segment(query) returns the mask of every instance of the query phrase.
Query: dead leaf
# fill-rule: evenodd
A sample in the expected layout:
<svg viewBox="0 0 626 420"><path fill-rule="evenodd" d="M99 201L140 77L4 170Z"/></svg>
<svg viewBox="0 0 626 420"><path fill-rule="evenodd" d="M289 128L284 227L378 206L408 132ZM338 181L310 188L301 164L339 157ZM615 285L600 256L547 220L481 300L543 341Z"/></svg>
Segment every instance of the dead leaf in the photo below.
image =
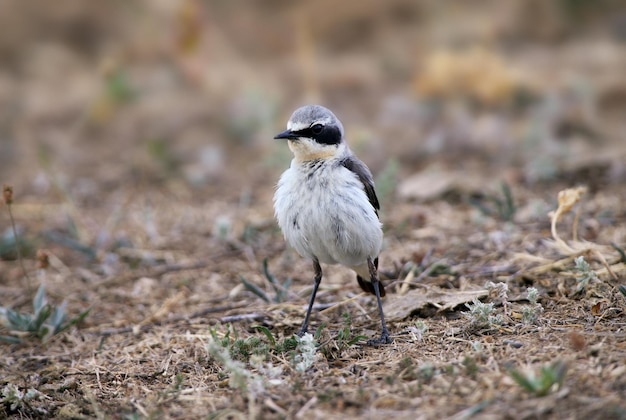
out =
<svg viewBox="0 0 626 420"><path fill-rule="evenodd" d="M592 315L596 316L600 316L602 312L604 304L604 301L599 301L591 307L591 311Z"/></svg>

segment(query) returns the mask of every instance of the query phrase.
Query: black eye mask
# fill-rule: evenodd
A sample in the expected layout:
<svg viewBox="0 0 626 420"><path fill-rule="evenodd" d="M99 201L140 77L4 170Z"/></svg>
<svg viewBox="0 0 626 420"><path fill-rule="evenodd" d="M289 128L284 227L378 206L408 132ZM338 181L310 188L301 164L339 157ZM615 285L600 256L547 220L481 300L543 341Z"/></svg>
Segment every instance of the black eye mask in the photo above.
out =
<svg viewBox="0 0 626 420"><path fill-rule="evenodd" d="M293 133L299 137L306 137L311 138L317 142L321 144L336 145L341 143L341 133L338 127L334 126L324 126L320 124L315 124L312 126L295 132Z"/></svg>

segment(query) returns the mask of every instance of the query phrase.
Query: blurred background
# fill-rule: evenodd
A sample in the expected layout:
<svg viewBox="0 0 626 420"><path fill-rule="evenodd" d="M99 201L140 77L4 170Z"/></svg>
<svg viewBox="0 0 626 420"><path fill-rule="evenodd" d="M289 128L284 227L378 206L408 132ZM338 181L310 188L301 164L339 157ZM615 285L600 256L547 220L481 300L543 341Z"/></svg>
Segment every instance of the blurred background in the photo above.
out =
<svg viewBox="0 0 626 420"><path fill-rule="evenodd" d="M219 218L231 204L252 203L262 219L272 220L271 196L279 175L291 161L286 145L271 138L282 129L294 108L313 101L331 108L344 123L351 148L373 169L381 195L422 202L439 198L452 191L471 195L504 182L537 190L554 182L588 184L592 190L626 181L626 7L618 0L499 1L477 0L462 2L431 0L349 1L225 0L43 1L1 0L0 29L0 180L14 185L20 203L71 203L71 211L104 212L100 224L136 197L147 200L156 192L167 200L206 208L206 231L220 230ZM18 219L42 215L39 210L22 207Z"/></svg>

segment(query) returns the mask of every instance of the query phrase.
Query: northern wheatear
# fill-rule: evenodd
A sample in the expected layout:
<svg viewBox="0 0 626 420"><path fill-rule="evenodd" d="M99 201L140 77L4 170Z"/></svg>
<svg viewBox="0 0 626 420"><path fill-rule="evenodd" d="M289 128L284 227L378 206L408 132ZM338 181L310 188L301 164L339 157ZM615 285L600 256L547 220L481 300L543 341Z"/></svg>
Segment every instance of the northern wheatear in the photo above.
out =
<svg viewBox="0 0 626 420"><path fill-rule="evenodd" d="M386 293L377 273L378 257L382 247L383 237L382 226L378 217L379 204L374 188L373 178L369 168L352 153L344 139L343 125L329 109L318 105L308 105L295 110L287 124L287 130L275 136L274 139L287 139L288 145L294 156L290 166L281 176L274 197L275 216L287 242L302 256L312 259L315 273L315 283L306 314L299 336L307 332L311 311L322 276L321 263L342 265L356 271L358 283L363 290L376 296L382 327L381 338L369 340L369 344L384 344L392 342L385 322L381 299Z"/></svg>

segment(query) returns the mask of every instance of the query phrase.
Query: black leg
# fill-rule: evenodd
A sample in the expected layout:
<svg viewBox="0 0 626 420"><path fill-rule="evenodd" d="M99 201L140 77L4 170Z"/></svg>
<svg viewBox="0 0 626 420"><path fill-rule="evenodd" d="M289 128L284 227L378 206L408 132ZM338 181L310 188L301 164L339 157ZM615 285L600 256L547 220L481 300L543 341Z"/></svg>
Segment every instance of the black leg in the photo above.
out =
<svg viewBox="0 0 626 420"><path fill-rule="evenodd" d="M380 294L379 281L376 267L371 258L368 257L367 263L369 268L372 285L374 289L377 300L378 308L381 321L382 329L381 337L378 339L372 339L368 341L368 345L373 345L388 344L393 341L389 335L384 316L382 304Z"/></svg>
<svg viewBox="0 0 626 420"><path fill-rule="evenodd" d="M306 333L308 329L309 320L316 295L317 291L322 279L322 270L318 260L314 259L313 261L315 274L315 281L313 290L308 307L304 321L298 334L301 337Z"/></svg>

